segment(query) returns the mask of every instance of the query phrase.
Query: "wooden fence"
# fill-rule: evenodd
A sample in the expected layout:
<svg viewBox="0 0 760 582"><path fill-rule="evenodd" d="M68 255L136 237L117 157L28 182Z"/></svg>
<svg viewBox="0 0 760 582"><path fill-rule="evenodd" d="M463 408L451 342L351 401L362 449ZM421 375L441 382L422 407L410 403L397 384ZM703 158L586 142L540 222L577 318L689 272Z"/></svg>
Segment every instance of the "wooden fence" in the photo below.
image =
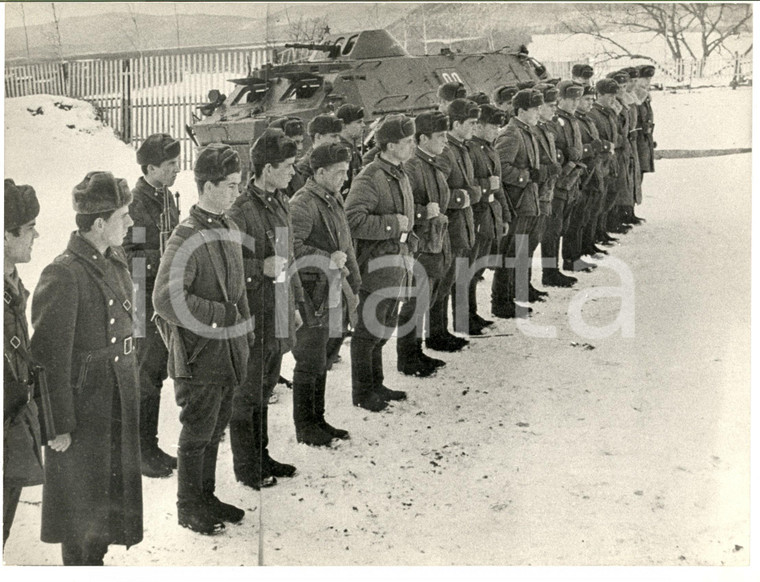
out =
<svg viewBox="0 0 760 582"><path fill-rule="evenodd" d="M234 86L228 80L246 76L250 70L261 66L271 58L272 49L262 46L243 49L179 53L137 57L83 59L54 63L44 63L5 67L5 98L44 93L66 96L90 102L98 108L105 123L112 127L123 141L137 148L149 134L160 132L167 133L183 141L181 159L182 167L189 170L194 159L192 143L184 127L191 122L194 114L200 116L197 108L207 102L208 91L215 88L228 95Z"/></svg>
<svg viewBox="0 0 760 582"><path fill-rule="evenodd" d="M197 108L207 102L208 91L216 88L227 95L234 88L229 79L243 76L272 59L275 48L262 45L237 49L201 50L144 56L122 56L5 66L5 97L9 98L43 93L67 96L92 102L100 111L103 119L125 142L137 147L152 133L165 132L182 140L182 167L189 170L193 161L192 143L184 128L198 114ZM705 60L664 61L656 64L657 69L654 81L666 86L707 85L728 85L734 82L744 82L752 77L752 56L739 58L713 58ZM632 63L616 60L604 62L591 62L595 69L595 79ZM569 78L573 62L553 62L545 61L550 76ZM283 51L277 59L303 56Z"/></svg>

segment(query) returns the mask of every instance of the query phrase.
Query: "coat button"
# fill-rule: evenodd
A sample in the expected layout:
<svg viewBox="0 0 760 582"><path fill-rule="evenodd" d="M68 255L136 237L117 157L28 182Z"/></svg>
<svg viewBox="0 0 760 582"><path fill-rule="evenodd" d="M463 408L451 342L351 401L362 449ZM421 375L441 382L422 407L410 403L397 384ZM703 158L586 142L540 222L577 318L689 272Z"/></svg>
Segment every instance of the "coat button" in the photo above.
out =
<svg viewBox="0 0 760 582"><path fill-rule="evenodd" d="M108 306L112 306L114 303L115 302L111 299L108 304L110 305Z"/></svg>
<svg viewBox="0 0 760 582"><path fill-rule="evenodd" d="M97 260L97 255L93 255L92 258L95 260Z"/></svg>
<svg viewBox="0 0 760 582"><path fill-rule="evenodd" d="M111 318L109 322L110 325L113 325L115 322L115 318Z"/></svg>
<svg viewBox="0 0 760 582"><path fill-rule="evenodd" d="M114 344L116 343L116 337L112 337L111 339L111 343Z"/></svg>
<svg viewBox="0 0 760 582"><path fill-rule="evenodd" d="M114 361L114 362L118 362L119 360L119 356L115 356Z"/></svg>
<svg viewBox="0 0 760 582"><path fill-rule="evenodd" d="M392 230L391 226L386 226L386 231L390 231Z"/></svg>
<svg viewBox="0 0 760 582"><path fill-rule="evenodd" d="M246 280L247 282L251 282L252 280L251 276L250 278L249 276Z"/></svg>
<svg viewBox="0 0 760 582"><path fill-rule="evenodd" d="M217 323L212 323L211 327L215 329L216 327L217 329Z"/></svg>

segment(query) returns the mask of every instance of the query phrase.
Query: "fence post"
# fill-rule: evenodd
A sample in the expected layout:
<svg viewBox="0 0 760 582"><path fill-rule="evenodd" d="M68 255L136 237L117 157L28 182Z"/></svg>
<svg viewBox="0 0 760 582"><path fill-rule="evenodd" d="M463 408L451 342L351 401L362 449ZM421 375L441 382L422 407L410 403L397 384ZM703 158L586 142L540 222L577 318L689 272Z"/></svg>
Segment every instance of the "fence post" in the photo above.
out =
<svg viewBox="0 0 760 582"><path fill-rule="evenodd" d="M122 60L122 99L121 105L122 115L122 123L123 125L121 133L122 141L128 144L131 142L131 120L132 116L131 105L131 74L130 59L126 58Z"/></svg>

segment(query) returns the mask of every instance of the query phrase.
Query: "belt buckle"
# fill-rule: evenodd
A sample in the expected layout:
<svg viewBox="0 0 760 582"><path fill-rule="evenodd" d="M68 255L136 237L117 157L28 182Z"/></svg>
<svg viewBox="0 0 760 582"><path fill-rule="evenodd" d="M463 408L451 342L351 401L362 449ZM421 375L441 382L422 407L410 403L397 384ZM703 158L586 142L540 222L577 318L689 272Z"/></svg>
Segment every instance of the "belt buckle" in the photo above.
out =
<svg viewBox="0 0 760 582"><path fill-rule="evenodd" d="M130 336L126 338L125 338L123 342L123 351L124 355L129 355L133 350L133 338L134 337Z"/></svg>
<svg viewBox="0 0 760 582"><path fill-rule="evenodd" d="M408 238L408 232L402 232L400 236L400 242L402 243L406 243Z"/></svg>

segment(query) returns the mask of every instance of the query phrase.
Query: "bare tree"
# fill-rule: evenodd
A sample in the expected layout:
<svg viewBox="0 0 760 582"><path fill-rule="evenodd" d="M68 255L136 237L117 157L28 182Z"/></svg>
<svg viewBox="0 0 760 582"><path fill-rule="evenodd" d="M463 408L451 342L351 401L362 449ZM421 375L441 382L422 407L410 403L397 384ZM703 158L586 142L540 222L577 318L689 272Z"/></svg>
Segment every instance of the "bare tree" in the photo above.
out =
<svg viewBox="0 0 760 582"><path fill-rule="evenodd" d="M55 3L51 1L51 7L53 16L55 36L54 37L54 43L57 48L58 56L59 60L63 60L63 49L61 36L60 32L60 28L59 19L56 9Z"/></svg>
<svg viewBox="0 0 760 582"><path fill-rule="evenodd" d="M703 58L708 57L713 51L722 49L726 40L743 32L748 31L752 20L752 10L750 5L738 5L689 3L683 5L685 10L694 16L698 23L701 34L701 45ZM727 11L733 11L733 22L727 22Z"/></svg>
<svg viewBox="0 0 760 582"><path fill-rule="evenodd" d="M706 58L716 50L720 51L728 39L748 30L751 25L752 10L750 5L702 3L622 3L576 8L576 18L567 19L564 23L565 31L575 34L589 35L603 43L603 56L608 60L623 58L636 58L652 60L651 56L638 53L613 35L615 31L650 33L652 40L659 38L664 40L673 59L693 58L697 60ZM685 35L690 32L699 32L700 46L696 47Z"/></svg>
<svg viewBox="0 0 760 582"><path fill-rule="evenodd" d="M128 12L133 23L134 29L134 38L131 34L127 33L127 36L135 49L141 54L144 47L140 31L137 20L137 14L134 7L134 3L127 3Z"/></svg>
<svg viewBox="0 0 760 582"><path fill-rule="evenodd" d="M177 9L177 4L173 2L174 13L175 17L176 35L177 49L181 48L180 33L180 24L179 17Z"/></svg>
<svg viewBox="0 0 760 582"><path fill-rule="evenodd" d="M20 7L23 27L24 31L26 51L27 59L31 60L29 44L29 40L27 26L25 16L24 4L19 2L18 6Z"/></svg>

